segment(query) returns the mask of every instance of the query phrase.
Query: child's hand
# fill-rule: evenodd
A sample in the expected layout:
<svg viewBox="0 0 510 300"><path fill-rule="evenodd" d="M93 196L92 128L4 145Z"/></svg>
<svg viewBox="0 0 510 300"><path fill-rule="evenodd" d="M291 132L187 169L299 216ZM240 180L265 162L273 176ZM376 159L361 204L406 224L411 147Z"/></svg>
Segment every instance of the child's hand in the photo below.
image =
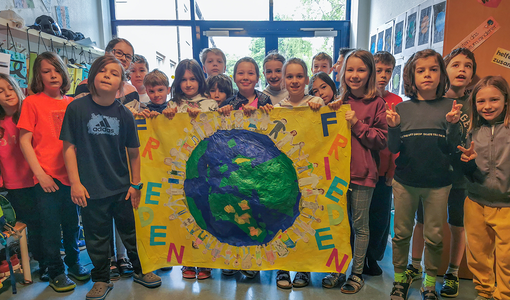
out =
<svg viewBox="0 0 510 300"><path fill-rule="evenodd" d="M353 126L358 120L358 119L355 114L355 111L351 110L350 110L345 113L345 119L350 122L351 126Z"/></svg>
<svg viewBox="0 0 510 300"><path fill-rule="evenodd" d="M40 176L36 176L38 181L41 186L41 187L46 193L55 192L60 189L59 188L58 185L54 182L53 178L45 173L44 174Z"/></svg>
<svg viewBox="0 0 510 300"><path fill-rule="evenodd" d="M160 116L160 113L156 111L150 111L149 118L154 118L158 116L159 114Z"/></svg>
<svg viewBox="0 0 510 300"><path fill-rule="evenodd" d="M173 108L167 107L167 108L163 110L163 115L169 119L170 120L172 120L177 112L177 108Z"/></svg>
<svg viewBox="0 0 510 300"><path fill-rule="evenodd" d="M393 178L394 177L386 177L385 184L385 185L390 187L392 186Z"/></svg>
<svg viewBox="0 0 510 300"><path fill-rule="evenodd" d="M146 119L146 118L150 118L150 113L151 113L149 109L145 109L139 113L136 114L136 115Z"/></svg>
<svg viewBox="0 0 510 300"><path fill-rule="evenodd" d="M81 207L86 207L87 205L87 199L90 198L89 194L85 187L80 183L76 183L78 184L72 184L71 187L71 196L73 203Z"/></svg>
<svg viewBox="0 0 510 300"><path fill-rule="evenodd" d="M135 111L135 109L131 107L127 107L129 110L135 117L139 115L137 111L136 109Z"/></svg>
<svg viewBox="0 0 510 300"><path fill-rule="evenodd" d="M132 187L130 187L125 198L125 200L127 200L131 199L131 202L134 209L138 209L141 197L141 191L136 189Z"/></svg>
<svg viewBox="0 0 510 300"><path fill-rule="evenodd" d="M273 109L274 109L273 105L269 104L267 104L265 105L260 107L260 108L263 112L268 113Z"/></svg>
<svg viewBox="0 0 510 300"><path fill-rule="evenodd" d="M338 100L339 101L334 101L329 103L328 106L329 108L333 110L337 110L341 107L342 103L342 101Z"/></svg>
<svg viewBox="0 0 510 300"><path fill-rule="evenodd" d="M201 111L199 108L192 108L188 107L187 111L189 116L194 119L195 118L196 118Z"/></svg>
<svg viewBox="0 0 510 300"><path fill-rule="evenodd" d="M222 107L217 110L220 114L226 116L230 116L231 111L232 113L233 107L232 105L226 105Z"/></svg>
<svg viewBox="0 0 510 300"><path fill-rule="evenodd" d="M458 122L460 118L461 112L462 104L457 104L457 102L458 101L454 100L452 106L452 110L446 114L446 120L450 123L454 124Z"/></svg>
<svg viewBox="0 0 510 300"><path fill-rule="evenodd" d="M320 109L321 105L321 104L314 102L309 102L307 103L310 108L314 111L318 111Z"/></svg>
<svg viewBox="0 0 510 300"><path fill-rule="evenodd" d="M242 105L243 109L243 112L246 117L250 117L257 109L254 107L242 104L244 105Z"/></svg>
<svg viewBox="0 0 510 300"><path fill-rule="evenodd" d="M393 103L391 107L386 103L385 105L386 107L386 119L389 127L396 127L400 125L400 116L395 110L395 106Z"/></svg>
<svg viewBox="0 0 510 300"><path fill-rule="evenodd" d="M472 140L470 147L467 149L466 149L460 145L456 147L463 153L461 156L461 161L465 162L469 162L469 161L477 158L477 154L475 150L474 149L474 143Z"/></svg>

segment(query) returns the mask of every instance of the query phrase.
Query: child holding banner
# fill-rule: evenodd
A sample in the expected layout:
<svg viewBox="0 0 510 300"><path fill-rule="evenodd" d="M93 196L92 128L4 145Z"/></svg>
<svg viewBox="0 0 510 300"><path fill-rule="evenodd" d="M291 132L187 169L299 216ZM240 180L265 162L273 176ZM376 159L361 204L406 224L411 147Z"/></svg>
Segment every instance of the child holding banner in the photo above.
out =
<svg viewBox="0 0 510 300"><path fill-rule="evenodd" d="M404 68L404 85L406 94L411 100L403 102L394 107L387 106L387 119L389 127L389 148L392 153L400 153L397 159L393 185L395 209L395 217L393 245L393 260L395 276L391 297L396 300L406 300L412 277L406 273L410 241L414 224L414 216L421 198L424 208L424 235L427 242L425 246L425 268L426 274L422 289L423 299L438 299L435 287L437 272L441 259L443 234L442 233L443 221L446 217L446 208L451 185L450 154L456 152L456 146L460 143L459 120L462 106L451 100L443 97L445 90L450 86L443 58L435 50L427 49L416 53L409 59Z"/></svg>
<svg viewBox="0 0 510 300"><path fill-rule="evenodd" d="M375 63L371 53L364 50L354 50L347 55L341 70L341 102L351 105L351 110L345 113L345 117L351 126L351 181L347 195L348 212L354 238L353 253L353 262L351 274L340 290L344 293L349 294L357 293L365 284L362 275L369 238L369 211L373 190L378 180L376 159L378 152L386 147L387 137L387 124L385 118L384 100L377 95ZM341 276L337 273L332 273L323 279L322 283L325 288L332 288L339 284Z"/></svg>
<svg viewBox="0 0 510 300"><path fill-rule="evenodd" d="M125 72L119 61L113 56L107 55L99 58L93 63L89 75L88 88L92 93L71 103L65 113L60 139L64 141L64 157L71 184L71 197L73 202L82 207L83 222L88 252L94 266L92 273L93 287L87 295L87 299L103 299L114 286L110 282L110 242L112 238L112 218L126 248L128 256L132 263L134 271L133 276L134 281L146 287L153 288L161 285L161 278L153 273L143 274L137 252L133 209L138 207L142 188L140 173L139 143L134 118L128 109L114 98L116 93L122 90L125 79ZM131 172L130 176L128 158Z"/></svg>

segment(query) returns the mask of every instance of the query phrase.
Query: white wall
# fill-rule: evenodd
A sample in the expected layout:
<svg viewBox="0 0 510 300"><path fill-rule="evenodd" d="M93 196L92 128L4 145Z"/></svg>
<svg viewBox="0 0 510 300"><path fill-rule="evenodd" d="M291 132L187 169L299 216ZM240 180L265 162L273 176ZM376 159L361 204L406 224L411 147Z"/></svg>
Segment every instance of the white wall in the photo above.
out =
<svg viewBox="0 0 510 300"><path fill-rule="evenodd" d="M94 0L50 0L51 5L47 11L41 0L33 0L35 8L21 8L19 9L14 7L14 0L0 0L0 10L11 9L21 16L25 21L25 26L33 25L36 18L41 15L50 15L55 19L56 13L55 6L68 6L71 27L69 29L83 33L85 37L90 37L92 41L96 42L97 47L104 49L107 43L111 38L111 30L109 10L109 5L108 1ZM2 38L4 33L0 33Z"/></svg>
<svg viewBox="0 0 510 300"><path fill-rule="evenodd" d="M425 0L372 0L370 10L371 11L370 16L369 29L365 38L367 45L370 37L370 32L375 32L378 26L384 25L388 21L392 20L397 16L416 6Z"/></svg>

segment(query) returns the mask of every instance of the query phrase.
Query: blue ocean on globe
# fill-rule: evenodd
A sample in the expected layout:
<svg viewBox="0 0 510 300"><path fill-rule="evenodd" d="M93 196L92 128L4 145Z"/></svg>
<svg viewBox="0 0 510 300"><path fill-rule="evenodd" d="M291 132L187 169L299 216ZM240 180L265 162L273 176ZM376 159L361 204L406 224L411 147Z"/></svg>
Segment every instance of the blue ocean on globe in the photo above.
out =
<svg viewBox="0 0 510 300"><path fill-rule="evenodd" d="M219 130L199 143L189 157L186 168L186 179L184 183L187 205L196 222L202 229L206 230L221 242L236 246L246 246L268 244L280 230L284 231L292 225L299 214L300 194L297 175L292 160L279 150L268 136L245 130Z"/></svg>

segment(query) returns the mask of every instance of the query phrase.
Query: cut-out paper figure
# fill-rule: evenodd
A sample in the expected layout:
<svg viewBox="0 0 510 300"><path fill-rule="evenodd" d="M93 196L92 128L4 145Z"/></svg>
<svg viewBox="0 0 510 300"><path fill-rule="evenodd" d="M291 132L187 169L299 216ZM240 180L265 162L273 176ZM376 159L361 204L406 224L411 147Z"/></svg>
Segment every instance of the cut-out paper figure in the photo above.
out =
<svg viewBox="0 0 510 300"><path fill-rule="evenodd" d="M193 225L191 229L190 231L190 229L186 227L186 228L188 232L187 236L186 234L186 239L190 239L191 237L195 237L194 233L195 233L200 230L203 230L195 223L193 223Z"/></svg>
<svg viewBox="0 0 510 300"><path fill-rule="evenodd" d="M166 191L167 194L172 196L173 195L184 195L184 189L180 188L181 189L173 188L173 184L170 184L170 186Z"/></svg>
<svg viewBox="0 0 510 300"><path fill-rule="evenodd" d="M315 218L315 214L317 210L324 211L324 207L323 205L319 205L317 199L318 195L317 195L314 202L302 200L301 205L303 208L307 208L311 210L312 210L312 214Z"/></svg>
<svg viewBox="0 0 510 300"><path fill-rule="evenodd" d="M249 124L248 126L248 130L253 131L257 130L257 124L259 120L256 113L252 113L250 117L248 119Z"/></svg>
<svg viewBox="0 0 510 300"><path fill-rule="evenodd" d="M212 118L215 128L215 129L219 129L220 127L219 122L218 124L218 119L216 115L215 114Z"/></svg>
<svg viewBox="0 0 510 300"><path fill-rule="evenodd" d="M166 183L175 184L179 184L183 185L184 184L184 180L180 179L171 178L167 178L163 177L162 180L162 182Z"/></svg>
<svg viewBox="0 0 510 300"><path fill-rule="evenodd" d="M292 159L293 161L297 163L303 160L306 160L309 156L309 154L304 154L306 153L301 154L301 152L298 157L296 159Z"/></svg>
<svg viewBox="0 0 510 300"><path fill-rule="evenodd" d="M268 113L261 113L261 115L259 119L261 123L260 126L260 130L265 131L267 130L270 122L270 117ZM259 111L258 113L260 113Z"/></svg>
<svg viewBox="0 0 510 300"><path fill-rule="evenodd" d="M322 176L319 176L313 173L309 172L308 175L311 177L306 177L298 179L299 186L303 186L310 185L313 187L311 188L316 188L316 187L321 179L322 181Z"/></svg>
<svg viewBox="0 0 510 300"><path fill-rule="evenodd" d="M184 139L179 139L177 142L177 146L181 147L180 148L179 150L183 149L187 151L190 155L194 148L194 147L188 143L188 138Z"/></svg>
<svg viewBox="0 0 510 300"><path fill-rule="evenodd" d="M302 216L310 219L318 223L321 223L321 219L319 218L317 218L311 215L307 214L303 212L302 211L301 216Z"/></svg>
<svg viewBox="0 0 510 300"><path fill-rule="evenodd" d="M286 247L291 249L296 250L296 244L290 237L287 232L286 230L281 236L281 240L286 246Z"/></svg>
<svg viewBox="0 0 510 300"><path fill-rule="evenodd" d="M203 130L200 126L199 121L198 123L195 119L191 119L190 123L192 124L193 128L197 133L199 136L202 141L205 138L205 134Z"/></svg>
<svg viewBox="0 0 510 300"><path fill-rule="evenodd" d="M304 198L312 196L320 195L324 195L325 193L324 189L311 189L305 188L301 190L301 193Z"/></svg>
<svg viewBox="0 0 510 300"><path fill-rule="evenodd" d="M188 158L188 156L174 148L173 147L170 151L170 155L176 160L178 160L179 159L184 161L187 162Z"/></svg>
<svg viewBox="0 0 510 300"><path fill-rule="evenodd" d="M167 156L164 160L165 165L167 165L173 168L175 167L181 169L183 168L183 163L175 160L175 159L168 157Z"/></svg>
<svg viewBox="0 0 510 300"><path fill-rule="evenodd" d="M299 239L301 239L306 243L310 242L309 241L309 239L306 235L306 234L300 231L299 228L295 227L292 230L294 233L295 234L301 238Z"/></svg>
<svg viewBox="0 0 510 300"><path fill-rule="evenodd" d="M163 204L168 207L174 211L176 210L175 206L180 207L186 207L186 205L177 203L180 202L184 203L185 198L181 198L174 200L171 198L173 197L169 197L168 203Z"/></svg>
<svg viewBox="0 0 510 300"><path fill-rule="evenodd" d="M312 236L315 236L316 231L311 226L311 225L306 222L305 222L299 218L296 219L296 224L300 227L307 233Z"/></svg>
<svg viewBox="0 0 510 300"><path fill-rule="evenodd" d="M183 209L185 210L182 210L176 213L171 214L169 217L170 220L175 220L180 216L187 212L187 210Z"/></svg>
<svg viewBox="0 0 510 300"><path fill-rule="evenodd" d="M225 117L227 116L222 115L221 118L221 128L224 130L231 130L230 118Z"/></svg>
<svg viewBox="0 0 510 300"><path fill-rule="evenodd" d="M300 142L297 144L292 144L293 147L286 153L288 157L292 156L295 152L299 150L298 154L302 152L301 151L303 148L305 144L304 142Z"/></svg>
<svg viewBox="0 0 510 300"><path fill-rule="evenodd" d="M276 258L273 250L271 244L267 244L268 248L265 246L264 245L264 250L266 258L266 259L269 263L269 264L273 265L275 261Z"/></svg>
<svg viewBox="0 0 510 300"><path fill-rule="evenodd" d="M201 113L199 117L203 127L204 127L205 135L208 137L214 134L214 130L210 123L209 122L213 120L208 119L207 115L205 113Z"/></svg>
<svg viewBox="0 0 510 300"><path fill-rule="evenodd" d="M286 135L283 138L276 143L276 147L281 150L283 146L287 144L288 143L292 144L293 140L293 138L297 135L297 131L296 130L292 130L289 134L289 132L284 132L282 133Z"/></svg>
<svg viewBox="0 0 510 300"><path fill-rule="evenodd" d="M256 265L260 267L262 264L263 259L262 256L262 250L260 245L256 245L255 248L255 261Z"/></svg>
<svg viewBox="0 0 510 300"><path fill-rule="evenodd" d="M221 252L225 244L222 243L218 240L217 239L216 245L212 251L211 250L212 260L213 262L220 257ZM227 262L226 264L228 264Z"/></svg>
<svg viewBox="0 0 510 300"><path fill-rule="evenodd" d="M240 263L241 257L239 253L239 249L240 248L236 247L236 251L237 253L235 255L233 265L234 268L238 268L240 265Z"/></svg>
<svg viewBox="0 0 510 300"><path fill-rule="evenodd" d="M275 239L272 243L279 257L286 257L289 253L289 251L284 243L279 239Z"/></svg>
<svg viewBox="0 0 510 300"><path fill-rule="evenodd" d="M252 256L250 253L250 249L246 247L242 246L243 256L241 265L242 269L244 269L246 270L251 268L252 266L252 261L251 263Z"/></svg>
<svg viewBox="0 0 510 300"><path fill-rule="evenodd" d="M225 252L225 257L224 255L225 260L224 264L228 265L230 264L230 260L233 258L232 247L233 246L228 246Z"/></svg>
<svg viewBox="0 0 510 300"><path fill-rule="evenodd" d="M213 236L208 236L207 240L206 241L205 240L203 244L205 248L202 253L205 254L206 254L208 250L212 250L211 247L215 239Z"/></svg>
<svg viewBox="0 0 510 300"><path fill-rule="evenodd" d="M183 221L182 222L181 227L186 227L186 229L189 225L194 223L195 221L193 217L194 216L190 216L190 217L186 219Z"/></svg>
<svg viewBox="0 0 510 300"><path fill-rule="evenodd" d="M310 163L309 161L308 165L304 166L301 166L296 169L298 169L298 173L303 173L301 172L308 171L313 172L316 167L318 167L318 164L316 163Z"/></svg>
<svg viewBox="0 0 510 300"><path fill-rule="evenodd" d="M172 175L182 177L186 176L185 175L185 172L183 171L173 170L171 170L166 172L170 175Z"/></svg>
<svg viewBox="0 0 510 300"><path fill-rule="evenodd" d="M287 124L287 120L285 119L280 119L282 120L277 120L273 121L273 124L276 124L273 128L269 134L269 137L274 140L276 140L280 131L286 131L286 129L285 125Z"/></svg>
<svg viewBox="0 0 510 300"><path fill-rule="evenodd" d="M200 141L198 137L193 134L189 132L188 128L184 128L184 132L185 132L190 136L184 140L188 140L188 138L190 138L194 145L195 146L197 146Z"/></svg>
<svg viewBox="0 0 510 300"><path fill-rule="evenodd" d="M243 127L244 120L243 119L243 112L239 110L238 110L234 112L234 119L235 129L242 129Z"/></svg>

